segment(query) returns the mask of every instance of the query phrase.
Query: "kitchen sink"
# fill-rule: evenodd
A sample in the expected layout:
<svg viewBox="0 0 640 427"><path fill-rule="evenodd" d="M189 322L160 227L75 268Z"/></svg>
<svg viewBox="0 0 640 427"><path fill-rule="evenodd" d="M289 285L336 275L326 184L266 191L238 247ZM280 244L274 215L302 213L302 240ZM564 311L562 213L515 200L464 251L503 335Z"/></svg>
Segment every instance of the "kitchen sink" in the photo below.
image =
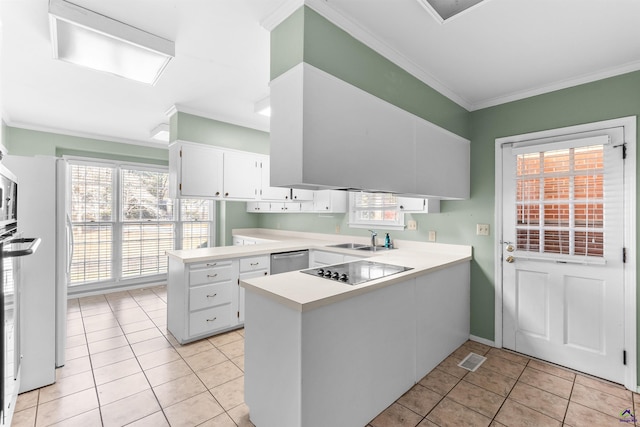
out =
<svg viewBox="0 0 640 427"><path fill-rule="evenodd" d="M328 245L327 247L343 248L350 249L361 249L369 246L365 244L351 243L342 243L340 244Z"/></svg>
<svg viewBox="0 0 640 427"><path fill-rule="evenodd" d="M362 245L364 246L356 248L354 249L365 251L372 251L370 252L377 251L385 251L395 249L393 248L389 248L382 246L368 246Z"/></svg>

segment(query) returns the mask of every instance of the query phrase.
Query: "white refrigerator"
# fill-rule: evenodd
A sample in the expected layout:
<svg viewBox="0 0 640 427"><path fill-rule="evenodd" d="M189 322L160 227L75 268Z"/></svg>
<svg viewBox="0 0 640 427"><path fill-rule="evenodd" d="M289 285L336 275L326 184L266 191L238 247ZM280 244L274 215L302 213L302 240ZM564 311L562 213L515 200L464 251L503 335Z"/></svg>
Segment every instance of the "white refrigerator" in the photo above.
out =
<svg viewBox="0 0 640 427"><path fill-rule="evenodd" d="M66 196L66 163L51 156L38 156L32 157L7 155L2 163L18 177L18 229L26 236L39 236L43 240L36 254L25 258L22 262L21 327L21 335L22 363L20 392L29 391L55 382L55 368L64 365L65 359L68 261L69 257L69 233L65 222L66 208L65 204L69 200Z"/></svg>

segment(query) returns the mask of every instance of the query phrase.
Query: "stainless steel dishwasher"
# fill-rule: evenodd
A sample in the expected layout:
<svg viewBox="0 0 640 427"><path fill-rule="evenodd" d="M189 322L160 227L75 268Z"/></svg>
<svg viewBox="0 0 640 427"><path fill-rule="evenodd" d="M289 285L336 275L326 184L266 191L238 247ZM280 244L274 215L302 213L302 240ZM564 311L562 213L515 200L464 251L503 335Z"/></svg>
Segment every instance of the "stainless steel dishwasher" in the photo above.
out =
<svg viewBox="0 0 640 427"><path fill-rule="evenodd" d="M309 268L309 254L308 250L303 250L299 251L296 251L271 254L270 271L270 275L293 271L295 271Z"/></svg>

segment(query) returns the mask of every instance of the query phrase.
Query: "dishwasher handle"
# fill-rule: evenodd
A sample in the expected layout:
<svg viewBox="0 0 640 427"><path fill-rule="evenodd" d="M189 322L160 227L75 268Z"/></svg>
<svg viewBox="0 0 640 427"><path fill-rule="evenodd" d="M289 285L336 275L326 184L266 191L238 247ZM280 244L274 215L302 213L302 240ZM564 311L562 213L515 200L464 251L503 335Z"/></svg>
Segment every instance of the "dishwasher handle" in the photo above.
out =
<svg viewBox="0 0 640 427"><path fill-rule="evenodd" d="M291 258L302 257L307 255L307 251L303 251L301 252L288 253L278 254L273 254L272 253L271 258L276 260L279 259L286 259Z"/></svg>

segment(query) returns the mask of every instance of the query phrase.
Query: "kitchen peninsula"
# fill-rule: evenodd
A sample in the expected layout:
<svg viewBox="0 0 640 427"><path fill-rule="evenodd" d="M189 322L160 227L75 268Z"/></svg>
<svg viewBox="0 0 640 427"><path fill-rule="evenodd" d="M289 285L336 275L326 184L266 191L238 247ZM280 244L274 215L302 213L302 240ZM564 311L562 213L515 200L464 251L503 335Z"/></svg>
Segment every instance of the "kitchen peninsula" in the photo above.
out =
<svg viewBox="0 0 640 427"><path fill-rule="evenodd" d="M237 308L243 307L242 322L232 322L221 330L245 325L245 401L249 407L252 422L258 426L343 426L364 425L412 386L456 348L469 338L469 265L472 247L466 246L400 241L394 242L398 249L372 252L329 247L333 244L351 242L367 243L366 239L352 236L301 233L272 230L234 230L234 239L260 239L267 242L255 245L212 248L169 252L169 272L168 295L169 329L176 335L170 324L180 317L180 326L184 329L194 287L187 284L189 277L203 277L194 272L202 268L220 268L218 277L232 285L229 274L240 286L236 304L220 305L211 319L221 317L219 307L227 307L222 317L231 316ZM407 271L353 286L296 271L274 275L258 274L243 279L240 266L267 262L270 253L309 249L312 254L332 254L347 260L364 259L411 268Z"/></svg>

